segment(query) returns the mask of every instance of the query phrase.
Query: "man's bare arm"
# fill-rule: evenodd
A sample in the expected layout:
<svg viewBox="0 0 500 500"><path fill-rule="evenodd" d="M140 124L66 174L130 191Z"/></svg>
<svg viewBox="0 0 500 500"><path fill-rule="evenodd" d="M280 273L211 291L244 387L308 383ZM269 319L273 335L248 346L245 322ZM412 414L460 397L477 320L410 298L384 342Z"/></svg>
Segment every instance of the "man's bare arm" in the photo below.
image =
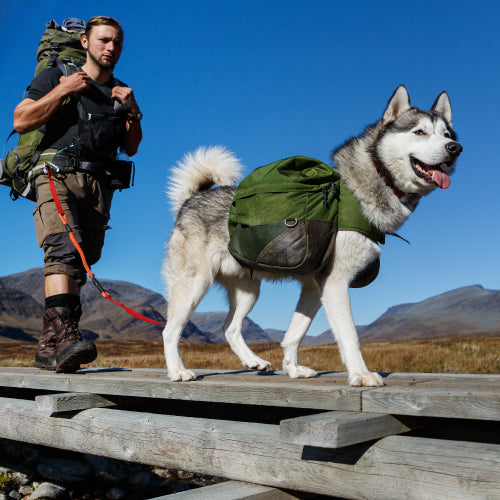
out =
<svg viewBox="0 0 500 500"><path fill-rule="evenodd" d="M82 92L88 89L90 84L90 78L83 71L66 77L62 76L59 84L44 96L37 100L26 98L17 106L14 112L14 129L20 133L25 133L37 129L46 123L54 114L68 97L73 94Z"/></svg>

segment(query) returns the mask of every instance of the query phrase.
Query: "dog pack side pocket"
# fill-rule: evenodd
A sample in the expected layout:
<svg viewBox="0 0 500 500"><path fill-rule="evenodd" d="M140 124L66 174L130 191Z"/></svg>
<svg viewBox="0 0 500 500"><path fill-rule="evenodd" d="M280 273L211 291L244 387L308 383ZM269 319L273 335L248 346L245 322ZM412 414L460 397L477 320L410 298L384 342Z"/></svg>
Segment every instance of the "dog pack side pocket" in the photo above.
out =
<svg viewBox="0 0 500 500"><path fill-rule="evenodd" d="M231 254L243 265L252 269L273 272L293 272L299 274L311 273L321 267L325 253L333 237L336 225L331 221L285 219L285 220L273 223L249 227L239 225L234 231L228 247Z"/></svg>

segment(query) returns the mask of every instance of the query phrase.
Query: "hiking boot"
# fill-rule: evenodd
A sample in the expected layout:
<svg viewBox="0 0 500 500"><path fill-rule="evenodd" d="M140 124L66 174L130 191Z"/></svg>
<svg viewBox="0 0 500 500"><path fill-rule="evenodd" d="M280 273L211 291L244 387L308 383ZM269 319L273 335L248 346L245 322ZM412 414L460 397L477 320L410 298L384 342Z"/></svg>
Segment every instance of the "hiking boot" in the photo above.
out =
<svg viewBox="0 0 500 500"><path fill-rule="evenodd" d="M56 360L57 348L56 335L51 322L48 318L47 314L44 313L42 331L36 353L35 354L35 359L34 366L38 368L55 371L56 367Z"/></svg>
<svg viewBox="0 0 500 500"><path fill-rule="evenodd" d="M46 310L43 319L50 323L55 335L56 343L55 366L54 368L56 372L72 373L76 371L80 368L80 364L86 364L94 361L97 356L97 352L95 344L91 341L84 341L78 328L78 324L81 314L81 306L77 306L73 310L67 307L53 307Z"/></svg>

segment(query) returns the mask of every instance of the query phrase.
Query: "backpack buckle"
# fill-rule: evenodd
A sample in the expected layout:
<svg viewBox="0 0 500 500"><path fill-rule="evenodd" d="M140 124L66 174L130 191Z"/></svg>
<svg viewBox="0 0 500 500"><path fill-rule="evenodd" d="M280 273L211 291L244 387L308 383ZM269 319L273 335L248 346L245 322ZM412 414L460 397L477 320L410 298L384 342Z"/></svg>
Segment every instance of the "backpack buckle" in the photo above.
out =
<svg viewBox="0 0 500 500"><path fill-rule="evenodd" d="M60 44L56 42L52 42L50 46L52 52L51 52L49 60L47 63L47 66L52 67L56 67L57 65L57 58L60 48Z"/></svg>

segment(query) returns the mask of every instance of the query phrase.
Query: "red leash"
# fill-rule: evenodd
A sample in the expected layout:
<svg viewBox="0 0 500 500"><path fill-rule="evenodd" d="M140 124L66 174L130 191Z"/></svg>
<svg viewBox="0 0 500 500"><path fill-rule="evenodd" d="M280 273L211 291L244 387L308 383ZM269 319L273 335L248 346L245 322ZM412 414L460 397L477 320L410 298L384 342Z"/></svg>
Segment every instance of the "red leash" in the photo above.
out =
<svg viewBox="0 0 500 500"><path fill-rule="evenodd" d="M96 278L86 260L85 256L81 247L77 241L74 233L70 226L69 226L67 218L63 210L52 179L50 171L50 166L46 164L46 171L49 183L49 186L60 218L66 231L68 232L69 237L79 254L87 274L101 294L105 298L114 304L122 308L128 313L136 318L149 323L157 325L163 326L167 323L158 322L145 317L121 303L113 300L109 293L102 286Z"/></svg>

